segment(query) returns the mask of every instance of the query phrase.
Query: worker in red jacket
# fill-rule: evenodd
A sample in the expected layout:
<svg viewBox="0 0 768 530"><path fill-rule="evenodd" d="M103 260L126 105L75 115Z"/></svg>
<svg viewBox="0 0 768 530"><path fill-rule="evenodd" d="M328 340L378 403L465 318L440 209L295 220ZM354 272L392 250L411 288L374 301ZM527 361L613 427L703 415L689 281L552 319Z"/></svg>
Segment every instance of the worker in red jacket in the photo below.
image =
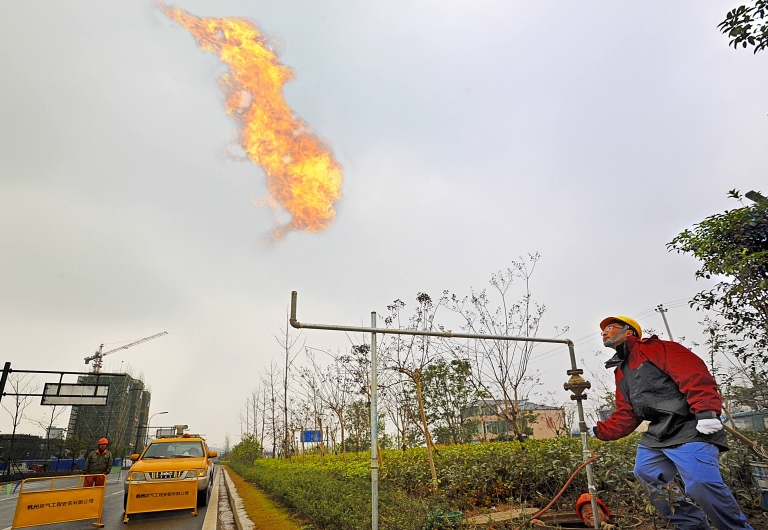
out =
<svg viewBox="0 0 768 530"><path fill-rule="evenodd" d="M615 367L615 411L606 421L597 423L593 433L601 440L615 440L631 434L643 420L649 420L648 429L642 436L638 446L634 474L645 486L650 500L661 514L677 528L684 530L710 529L707 516L718 530L752 529L720 475L718 454L729 449L720 418L722 401L715 380L700 357L678 343L660 340L656 335L642 340L642 328L630 317L617 316L604 319L600 324L604 345L615 350L615 354L606 364L606 368ZM677 473L685 487L685 497L673 481Z"/></svg>

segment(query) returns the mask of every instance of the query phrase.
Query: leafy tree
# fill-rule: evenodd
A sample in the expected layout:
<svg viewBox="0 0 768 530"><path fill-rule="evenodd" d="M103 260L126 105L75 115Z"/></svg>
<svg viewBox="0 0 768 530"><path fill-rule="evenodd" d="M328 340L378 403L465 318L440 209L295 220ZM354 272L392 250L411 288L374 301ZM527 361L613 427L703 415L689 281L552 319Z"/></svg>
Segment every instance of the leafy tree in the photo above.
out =
<svg viewBox="0 0 768 530"><path fill-rule="evenodd" d="M739 359L747 363L756 360L762 363L768 360L766 352L768 348L768 200L763 199L755 204L713 215L676 236L667 246L669 250L690 254L700 260L702 266L695 274L696 278L723 278L712 288L699 293L691 300L691 305L697 309L712 310L725 320L723 331L751 343L753 347L737 349L734 353ZM730 190L729 196L741 201L742 196L737 190Z"/></svg>
<svg viewBox="0 0 768 530"><path fill-rule="evenodd" d="M729 400L733 405L741 409L752 410L763 410L768 409L768 377L763 373L758 372L752 368L745 371L736 372L727 387ZM743 377L738 378L739 374Z"/></svg>
<svg viewBox="0 0 768 530"><path fill-rule="evenodd" d="M256 459L262 458L263 453L263 449L256 436L252 433L246 433L240 442L234 446L229 454L232 461L247 465L252 465Z"/></svg>
<svg viewBox="0 0 768 530"><path fill-rule="evenodd" d="M365 400L357 400L350 404L346 409L344 413L344 420L346 425L346 429L349 434L350 440L345 443L348 445L353 445L356 452L370 448L370 415L369 402Z"/></svg>
<svg viewBox="0 0 768 530"><path fill-rule="evenodd" d="M768 47L768 0L756 0L750 4L742 5L728 12L725 20L718 25L722 33L727 34L731 39L728 46L733 45L736 50L740 44L744 48L754 45L754 54Z"/></svg>
<svg viewBox="0 0 768 530"><path fill-rule="evenodd" d="M423 375L423 393L428 422L433 426L435 436L437 443L450 444L469 443L472 439L477 423L467 420L469 407L482 396L471 383L472 372L470 361L455 359L449 362L441 359L426 368Z"/></svg>
<svg viewBox="0 0 768 530"><path fill-rule="evenodd" d="M768 372L764 364L753 361L746 365L738 361L739 357L744 357L744 353L751 350L751 345L748 341L738 340L724 331L723 323L709 317L705 317L703 324L706 338L705 345L708 349L710 369L717 379L724 398L727 413L749 410L760 410L768 408ZM728 370L724 370L714 360L718 354L737 359Z"/></svg>
<svg viewBox="0 0 768 530"><path fill-rule="evenodd" d="M345 410L345 416L346 428L349 433L349 437L346 441L347 446L355 446L355 452L366 451L371 448L371 417L370 402L364 399L360 399L351 403ZM385 436L385 417L383 413L379 413L379 420L377 424L377 430L380 437Z"/></svg>
<svg viewBox="0 0 768 530"><path fill-rule="evenodd" d="M68 435L66 442L66 446L70 453L72 459L70 469L75 469L77 465L75 460L78 459L88 447L88 441L79 436L73 435Z"/></svg>

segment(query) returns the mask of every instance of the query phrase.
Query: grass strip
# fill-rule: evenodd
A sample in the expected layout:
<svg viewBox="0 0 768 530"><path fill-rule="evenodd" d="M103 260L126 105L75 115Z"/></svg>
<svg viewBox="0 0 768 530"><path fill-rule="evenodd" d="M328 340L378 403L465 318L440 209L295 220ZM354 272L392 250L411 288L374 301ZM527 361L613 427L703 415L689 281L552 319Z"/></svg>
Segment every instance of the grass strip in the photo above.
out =
<svg viewBox="0 0 768 530"><path fill-rule="evenodd" d="M254 522L256 529L261 530L300 530L306 526L296 522L288 510L274 501L266 494L253 484L249 483L227 466L230 478L243 502L243 506L250 519Z"/></svg>

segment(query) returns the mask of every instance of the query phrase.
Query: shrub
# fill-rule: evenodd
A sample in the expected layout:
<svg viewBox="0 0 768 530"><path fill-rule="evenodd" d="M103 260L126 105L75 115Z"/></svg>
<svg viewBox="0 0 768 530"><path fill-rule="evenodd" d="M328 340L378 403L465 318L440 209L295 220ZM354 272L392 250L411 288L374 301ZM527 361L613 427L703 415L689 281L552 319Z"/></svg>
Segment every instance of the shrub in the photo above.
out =
<svg viewBox="0 0 768 530"><path fill-rule="evenodd" d="M383 451L383 465L380 470L380 521L382 529L415 530L439 527L439 515L458 510L475 510L510 502L542 507L554 497L583 459L580 438L560 438L541 440L445 446L438 449L435 460L439 484L437 493L431 490L431 477L425 449ZM370 454L366 453L351 453L345 462L340 455L325 455L325 466L316 455L290 460L260 459L251 466L233 463L234 470L313 522L317 529L354 530L371 526ZM615 442L589 441L591 452L603 456L593 464L594 477L600 496L621 514L645 517L648 506L643 489L633 475L636 448L641 435L634 434ZM748 463L756 457L742 443L731 441L731 449L721 457L721 469L726 482L747 513L756 495ZM581 471L558 503L560 507L571 511L577 497L587 490L586 472ZM768 432L747 434L760 443L768 443Z"/></svg>
<svg viewBox="0 0 768 530"><path fill-rule="evenodd" d="M231 464L232 469L244 478L270 493L287 506L313 522L314 526L319 529L350 530L371 527L371 487L369 478L353 475L347 475L313 465L304 466L279 460L263 459L250 466L235 463ZM428 516L430 504L416 500L388 485L382 484L379 492L380 528L385 529L421 530Z"/></svg>
<svg viewBox="0 0 768 530"><path fill-rule="evenodd" d="M250 465L254 463L254 461L262 457L262 448L254 434L246 434L239 443L234 446L229 454L229 458L232 462L236 462L242 464Z"/></svg>

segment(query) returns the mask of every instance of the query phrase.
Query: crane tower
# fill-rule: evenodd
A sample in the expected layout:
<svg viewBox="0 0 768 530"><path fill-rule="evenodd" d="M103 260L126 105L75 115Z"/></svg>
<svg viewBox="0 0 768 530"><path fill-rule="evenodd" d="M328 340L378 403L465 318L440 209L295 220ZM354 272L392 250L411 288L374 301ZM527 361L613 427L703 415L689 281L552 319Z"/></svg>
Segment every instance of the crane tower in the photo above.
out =
<svg viewBox="0 0 768 530"><path fill-rule="evenodd" d="M93 361L93 373L100 373L103 363L103 357L112 353L117 352L162 336L168 333L165 331L139 340L105 352L103 350L103 344L100 345L99 349L91 356L85 358L84 360L86 365L88 365L90 361Z"/></svg>

